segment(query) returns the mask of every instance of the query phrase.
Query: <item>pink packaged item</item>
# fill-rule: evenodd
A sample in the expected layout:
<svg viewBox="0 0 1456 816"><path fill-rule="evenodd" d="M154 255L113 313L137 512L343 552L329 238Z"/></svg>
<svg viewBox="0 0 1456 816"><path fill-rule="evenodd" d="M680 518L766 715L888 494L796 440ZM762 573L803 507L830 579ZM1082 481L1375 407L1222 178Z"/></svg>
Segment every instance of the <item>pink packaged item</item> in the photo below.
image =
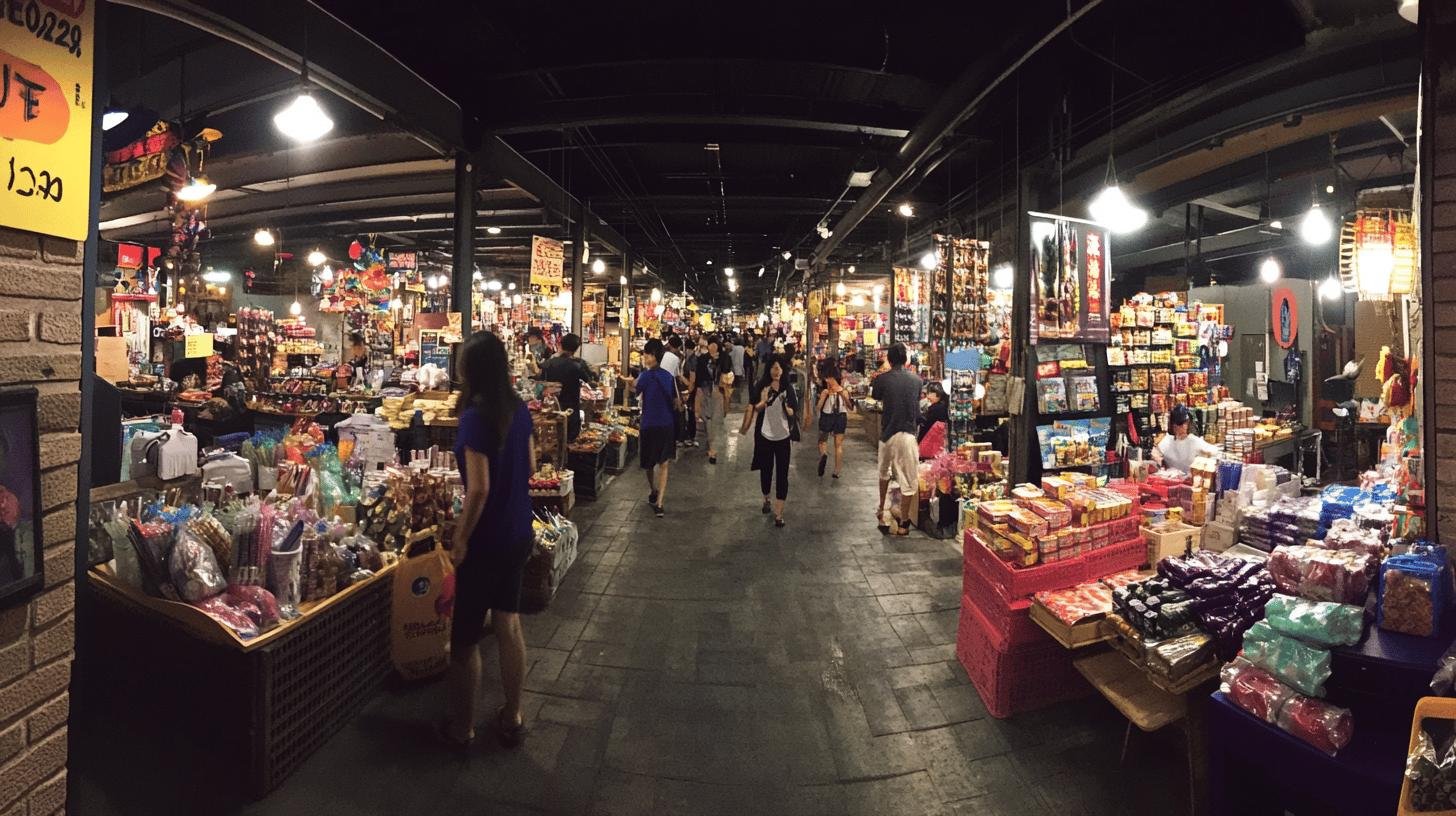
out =
<svg viewBox="0 0 1456 816"><path fill-rule="evenodd" d="M249 604L258 611L257 624L264 630L270 629L279 623L279 610L277 602L273 594L263 587L252 585L243 585L234 583L228 586L224 598L228 603L244 608L242 604Z"/></svg>
<svg viewBox="0 0 1456 816"><path fill-rule="evenodd" d="M223 596L219 595L191 604L246 639L257 636L259 632L257 625L245 614L238 609L224 602Z"/></svg>
<svg viewBox="0 0 1456 816"><path fill-rule="evenodd" d="M1368 553L1354 550L1332 550L1306 545L1279 546L1271 553L1266 565L1279 591L1312 600L1362 605L1379 566L1378 559Z"/></svg>

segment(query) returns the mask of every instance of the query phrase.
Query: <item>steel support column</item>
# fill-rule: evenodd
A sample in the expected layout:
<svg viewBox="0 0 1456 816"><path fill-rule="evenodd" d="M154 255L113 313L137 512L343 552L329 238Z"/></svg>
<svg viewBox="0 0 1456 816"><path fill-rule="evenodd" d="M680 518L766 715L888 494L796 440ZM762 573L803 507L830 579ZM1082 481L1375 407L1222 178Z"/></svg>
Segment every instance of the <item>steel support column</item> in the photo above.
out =
<svg viewBox="0 0 1456 816"><path fill-rule="evenodd" d="M462 313L461 325L462 341L469 339L472 331L474 304L475 205L476 169L473 158L467 153L461 152L455 158L455 203L451 292L452 296L452 309Z"/></svg>
<svg viewBox="0 0 1456 816"><path fill-rule="evenodd" d="M571 331L579 336L583 335L583 294L586 263L584 249L590 239L588 223L591 214L582 203L576 202L573 207L572 254L568 267L571 277L570 283L571 297Z"/></svg>
<svg viewBox="0 0 1456 816"><path fill-rule="evenodd" d="M621 342L621 372L626 375L630 370L630 349L635 320L635 307L633 293L635 259L631 248L623 250L623 272L626 282L621 288L622 305L619 320L619 327Z"/></svg>

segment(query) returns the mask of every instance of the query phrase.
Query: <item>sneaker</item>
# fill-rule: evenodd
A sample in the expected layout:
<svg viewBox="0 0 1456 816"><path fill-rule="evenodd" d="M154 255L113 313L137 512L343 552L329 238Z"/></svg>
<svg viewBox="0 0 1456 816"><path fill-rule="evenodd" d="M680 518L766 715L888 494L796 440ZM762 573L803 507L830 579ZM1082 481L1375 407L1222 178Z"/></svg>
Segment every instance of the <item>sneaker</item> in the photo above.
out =
<svg viewBox="0 0 1456 816"><path fill-rule="evenodd" d="M654 513L657 518L663 518L665 515L665 511L663 506L659 505L654 505Z"/></svg>
<svg viewBox="0 0 1456 816"><path fill-rule="evenodd" d="M658 492L654 491L649 494L649 504L655 506L657 505L659 496Z"/></svg>
<svg viewBox="0 0 1456 816"><path fill-rule="evenodd" d="M822 454L819 458L817 469L818 476L822 478L825 474L827 463L827 454Z"/></svg>

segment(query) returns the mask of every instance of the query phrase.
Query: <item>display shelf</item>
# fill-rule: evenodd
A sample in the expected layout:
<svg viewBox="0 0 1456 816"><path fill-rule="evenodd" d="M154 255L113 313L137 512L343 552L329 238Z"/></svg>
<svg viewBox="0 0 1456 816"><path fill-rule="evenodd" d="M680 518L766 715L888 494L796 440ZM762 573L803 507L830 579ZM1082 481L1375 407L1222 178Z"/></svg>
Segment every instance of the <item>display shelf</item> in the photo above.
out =
<svg viewBox="0 0 1456 816"><path fill-rule="evenodd" d="M1133 664L1127 657L1117 651L1103 651L1073 659L1073 667L1125 718L1144 732L1153 732L1184 719L1187 714L1187 700L1183 695L1170 692L1154 684L1146 671Z"/></svg>

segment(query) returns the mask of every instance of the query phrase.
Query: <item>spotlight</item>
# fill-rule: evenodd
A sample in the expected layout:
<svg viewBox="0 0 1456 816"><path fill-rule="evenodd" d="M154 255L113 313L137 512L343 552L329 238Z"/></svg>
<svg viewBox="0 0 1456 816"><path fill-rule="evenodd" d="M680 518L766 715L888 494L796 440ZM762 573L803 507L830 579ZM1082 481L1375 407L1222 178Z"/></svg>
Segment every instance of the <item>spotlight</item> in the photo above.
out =
<svg viewBox="0 0 1456 816"><path fill-rule="evenodd" d="M1326 186L1325 190L1326 194L1332 194L1335 192L1335 188L1332 184Z"/></svg>
<svg viewBox="0 0 1456 816"><path fill-rule="evenodd" d="M593 273L599 275L604 273L606 269L605 262L600 258L598 258L593 261L591 266Z"/></svg>
<svg viewBox="0 0 1456 816"><path fill-rule="evenodd" d="M103 131L108 131L119 125L128 119L130 114L125 110L116 108L107 109L103 114L102 121Z"/></svg>
<svg viewBox="0 0 1456 816"><path fill-rule="evenodd" d="M1001 290L1008 290L1014 287L1014 271L1012 265L1008 263L1002 263L992 270L992 287Z"/></svg>
<svg viewBox="0 0 1456 816"><path fill-rule="evenodd" d="M294 98L293 102L275 115L273 120L276 128L287 137L301 143L313 142L325 135L333 128L334 122L308 91L304 91Z"/></svg>
<svg viewBox="0 0 1456 816"><path fill-rule="evenodd" d="M1299 227L1300 234L1305 243L1312 245L1326 244L1333 236L1333 225L1328 216L1323 212L1318 204L1314 204L1301 221Z"/></svg>
<svg viewBox="0 0 1456 816"><path fill-rule="evenodd" d="M847 267L847 272L850 274L855 274L856 270L856 266L852 264Z"/></svg>
<svg viewBox="0 0 1456 816"><path fill-rule="evenodd" d="M491 280L486 283L486 288L488 291L495 292L501 291L502 287L501 281L497 280Z"/></svg>
<svg viewBox="0 0 1456 816"><path fill-rule="evenodd" d="M1112 184L1102 190L1089 205L1089 212L1093 220L1105 226L1114 234L1125 234L1134 232L1140 229L1147 223L1148 213L1132 203L1118 185Z"/></svg>
<svg viewBox="0 0 1456 816"><path fill-rule="evenodd" d="M254 237L255 244L266 247L275 245L275 238L270 230L260 228L255 232Z"/></svg>
<svg viewBox="0 0 1456 816"><path fill-rule="evenodd" d="M1276 258L1270 257L1264 260L1261 264L1259 270L1260 277L1263 282L1271 285L1277 282L1282 276L1282 266Z"/></svg>
<svg viewBox="0 0 1456 816"><path fill-rule="evenodd" d="M487 234L494 235L499 235L502 231L500 227L496 226L491 226L486 228Z"/></svg>
<svg viewBox="0 0 1456 816"><path fill-rule="evenodd" d="M189 203L201 202L211 196L216 190L216 185L210 182L203 176L190 177L187 184L176 192L176 198L181 201Z"/></svg>
<svg viewBox="0 0 1456 816"><path fill-rule="evenodd" d="M915 213L913 206L908 202L903 202L898 205L897 211L900 216L907 218L913 217Z"/></svg>
<svg viewBox="0 0 1456 816"><path fill-rule="evenodd" d="M708 266L712 266L714 262L710 259L704 263Z"/></svg>
<svg viewBox="0 0 1456 816"><path fill-rule="evenodd" d="M761 266L758 271L758 277L761 278L765 273L765 267Z"/></svg>
<svg viewBox="0 0 1456 816"><path fill-rule="evenodd" d="M1319 296L1324 300L1329 301L1337 300L1342 295L1343 291L1342 287L1334 275L1329 275L1320 285L1318 289Z"/></svg>
<svg viewBox="0 0 1456 816"><path fill-rule="evenodd" d="M327 260L327 256L317 248L316 248L306 255L306 260L309 265L316 267L324 264Z"/></svg>
<svg viewBox="0 0 1456 816"><path fill-rule="evenodd" d="M723 271L725 276L729 278L733 277L735 273L734 267L725 267Z"/></svg>
<svg viewBox="0 0 1456 816"><path fill-rule="evenodd" d="M920 262L923 269L927 271L935 270L939 264L938 254L933 250L925 253L922 257Z"/></svg>

